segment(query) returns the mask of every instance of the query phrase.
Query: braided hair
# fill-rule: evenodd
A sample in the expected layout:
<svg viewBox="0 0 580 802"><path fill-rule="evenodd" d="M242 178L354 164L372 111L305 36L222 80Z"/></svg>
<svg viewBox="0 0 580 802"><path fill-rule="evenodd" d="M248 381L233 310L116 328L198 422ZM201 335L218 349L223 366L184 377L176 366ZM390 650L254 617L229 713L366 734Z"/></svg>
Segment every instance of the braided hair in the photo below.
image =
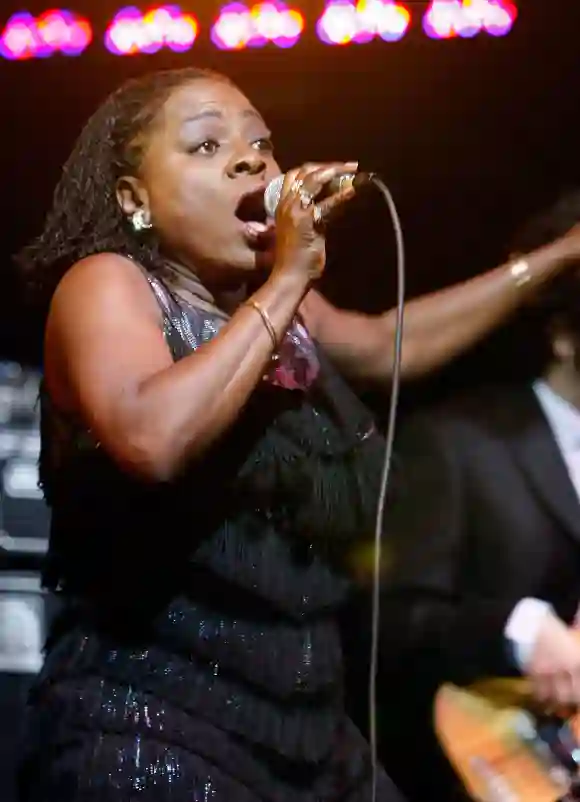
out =
<svg viewBox="0 0 580 802"><path fill-rule="evenodd" d="M140 166L146 134L169 96L177 88L196 79L228 80L222 75L204 69L186 68L152 73L126 83L107 98L86 124L63 168L42 233L16 256L16 261L23 272L26 283L41 303L47 303L65 272L80 259L99 252L115 252L131 256L147 269L154 270L159 263L159 245L153 233L138 239L117 202L115 185L122 175L136 175Z"/></svg>

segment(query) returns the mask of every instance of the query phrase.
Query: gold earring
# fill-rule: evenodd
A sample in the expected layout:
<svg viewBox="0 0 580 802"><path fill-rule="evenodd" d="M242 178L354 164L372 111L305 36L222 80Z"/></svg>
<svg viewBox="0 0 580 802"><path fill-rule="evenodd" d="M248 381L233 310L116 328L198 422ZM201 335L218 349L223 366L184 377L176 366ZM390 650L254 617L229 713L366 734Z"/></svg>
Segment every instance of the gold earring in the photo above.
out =
<svg viewBox="0 0 580 802"><path fill-rule="evenodd" d="M135 232L140 232L144 230L151 229L152 225L144 208L139 208L132 214L130 218L131 224Z"/></svg>

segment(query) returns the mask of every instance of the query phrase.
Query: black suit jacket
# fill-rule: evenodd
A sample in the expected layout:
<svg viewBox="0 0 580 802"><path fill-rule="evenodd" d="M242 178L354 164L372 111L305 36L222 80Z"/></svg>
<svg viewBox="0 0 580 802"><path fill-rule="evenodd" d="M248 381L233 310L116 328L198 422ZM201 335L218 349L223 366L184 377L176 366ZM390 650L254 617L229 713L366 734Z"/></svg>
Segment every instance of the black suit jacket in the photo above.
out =
<svg viewBox="0 0 580 802"><path fill-rule="evenodd" d="M580 600L580 504L551 430L531 387L502 387L411 418L402 429L398 442L385 524L385 551L392 561L383 582L381 613L381 655L380 686L383 694L380 715L383 738L382 758L408 795L419 798L438 784L442 799L451 795L449 772L438 755L430 725L434 692L443 681L466 683L481 677L517 673L503 634L509 614L520 599L531 596L550 601L562 618L570 623ZM423 763L422 778L418 780L418 768Z"/></svg>

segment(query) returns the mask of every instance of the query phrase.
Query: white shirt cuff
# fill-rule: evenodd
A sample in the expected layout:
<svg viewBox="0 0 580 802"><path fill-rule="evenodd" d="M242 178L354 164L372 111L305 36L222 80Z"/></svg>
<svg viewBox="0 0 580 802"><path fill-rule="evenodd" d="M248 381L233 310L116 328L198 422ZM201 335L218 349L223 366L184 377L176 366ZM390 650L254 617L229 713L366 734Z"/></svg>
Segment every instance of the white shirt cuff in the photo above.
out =
<svg viewBox="0 0 580 802"><path fill-rule="evenodd" d="M543 620L546 614L552 611L552 606L547 602L534 598L524 598L517 603L512 612L505 627L504 634L513 651L513 655L518 669L523 670L529 661Z"/></svg>

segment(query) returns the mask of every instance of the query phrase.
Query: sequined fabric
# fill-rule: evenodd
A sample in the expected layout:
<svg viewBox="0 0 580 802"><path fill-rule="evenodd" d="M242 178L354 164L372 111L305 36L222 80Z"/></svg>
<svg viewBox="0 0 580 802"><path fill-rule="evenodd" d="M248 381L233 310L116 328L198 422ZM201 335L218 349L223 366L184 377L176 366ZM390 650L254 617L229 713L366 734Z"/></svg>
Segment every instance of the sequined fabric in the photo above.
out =
<svg viewBox="0 0 580 802"><path fill-rule="evenodd" d="M339 799L343 802L369 802L371 798L368 750L360 735L346 718L335 729L332 751L322 770L300 763L281 763L274 751L251 749L242 741L173 705L139 689L118 687L98 677L78 681L61 682L47 695L38 694L35 701L39 712L35 719L36 730L30 737L30 744L45 744L49 737L53 748L38 751L33 770L25 774L22 786L27 798L36 802L68 801L91 802L254 802L316 802ZM378 778L378 799L382 802L402 802L401 797L382 771ZM49 787L41 781L47 774L54 778Z"/></svg>
<svg viewBox="0 0 580 802"><path fill-rule="evenodd" d="M274 384L287 389L305 389L311 386L318 375L320 367L315 347L304 325L299 318L295 318L283 338L265 378ZM158 301L166 315L166 335L171 339L176 332L187 347L194 351L201 345L211 339L228 320L211 315L207 312L190 307L178 298L163 284L157 279L149 277L150 283ZM192 327L191 317L197 321Z"/></svg>
<svg viewBox="0 0 580 802"><path fill-rule="evenodd" d="M277 802L369 801L369 750L344 714L342 702L342 659L335 615L351 588L340 561L345 542L371 533L382 445L365 411L328 367L298 320L278 363L251 398L237 425L203 460L190 467L179 481L159 486L143 485L121 473L77 422L63 419L44 395L41 477L54 514L45 580L65 601L64 611L51 632L45 665L30 699L29 727L22 772L22 802L120 802L139 799L163 802L270 800ZM177 361L206 343L219 331L220 321L181 302L158 280L150 281L164 314L166 339ZM399 798L382 775L379 802Z"/></svg>
<svg viewBox="0 0 580 802"><path fill-rule="evenodd" d="M284 337L267 377L273 383L288 389L305 389L311 386L318 376L320 368L315 349L306 329L299 319L295 319Z"/></svg>

